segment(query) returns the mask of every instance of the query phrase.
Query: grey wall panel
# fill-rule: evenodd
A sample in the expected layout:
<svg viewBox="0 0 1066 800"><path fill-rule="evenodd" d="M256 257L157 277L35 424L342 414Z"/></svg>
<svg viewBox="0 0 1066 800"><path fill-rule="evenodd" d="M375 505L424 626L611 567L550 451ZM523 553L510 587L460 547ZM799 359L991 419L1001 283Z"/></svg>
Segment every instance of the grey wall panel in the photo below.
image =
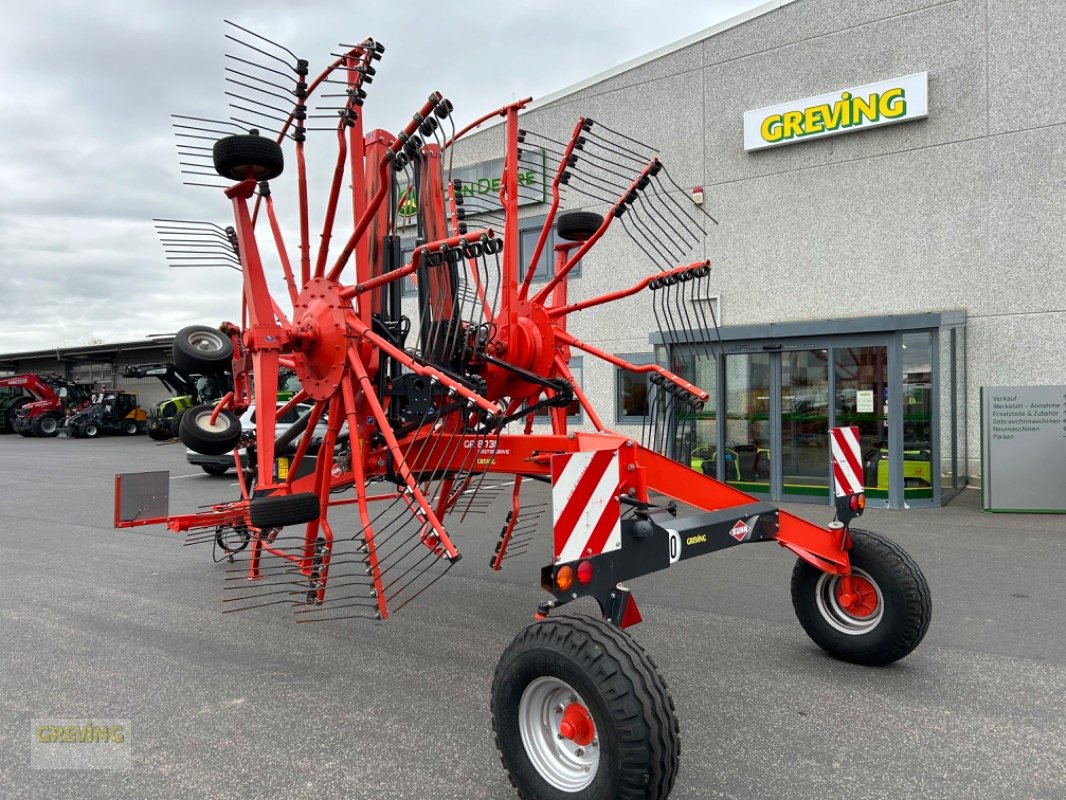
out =
<svg viewBox="0 0 1066 800"><path fill-rule="evenodd" d="M985 142L977 141L786 173L717 187L713 210L723 223L708 236L708 256L715 262L729 324L758 323L958 309L961 288L983 282L987 195L983 181Z"/></svg>
<svg viewBox="0 0 1066 800"><path fill-rule="evenodd" d="M990 138L989 280L987 294L974 307L980 313L998 314L1056 310L1066 308L1066 221L1066 128L1065 124L997 136Z"/></svg>
<svg viewBox="0 0 1066 800"><path fill-rule="evenodd" d="M995 133L1066 122L1066 32L1066 4L1061 0L988 0L988 110L991 132Z"/></svg>

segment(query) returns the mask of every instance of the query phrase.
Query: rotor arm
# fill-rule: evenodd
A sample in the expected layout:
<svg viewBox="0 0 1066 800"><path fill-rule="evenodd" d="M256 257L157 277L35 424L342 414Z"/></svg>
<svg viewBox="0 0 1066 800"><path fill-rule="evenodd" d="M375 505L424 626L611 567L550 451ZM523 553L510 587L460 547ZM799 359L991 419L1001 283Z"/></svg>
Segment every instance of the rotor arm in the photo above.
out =
<svg viewBox="0 0 1066 800"><path fill-rule="evenodd" d="M653 373L662 379L688 394L701 403L706 403L710 398L709 394L699 387L687 381L668 370L656 364L636 365L575 338L566 332L556 329L555 334L558 340L565 344L575 347L627 371L638 373Z"/></svg>
<svg viewBox="0 0 1066 800"><path fill-rule="evenodd" d="M666 272L648 276L627 289L603 295L563 307L547 309L548 316L553 319L568 314L606 303L615 301L635 294L658 281L667 286L672 282L687 280L691 277L703 277L709 269L710 261L705 259L682 266L677 267Z"/></svg>

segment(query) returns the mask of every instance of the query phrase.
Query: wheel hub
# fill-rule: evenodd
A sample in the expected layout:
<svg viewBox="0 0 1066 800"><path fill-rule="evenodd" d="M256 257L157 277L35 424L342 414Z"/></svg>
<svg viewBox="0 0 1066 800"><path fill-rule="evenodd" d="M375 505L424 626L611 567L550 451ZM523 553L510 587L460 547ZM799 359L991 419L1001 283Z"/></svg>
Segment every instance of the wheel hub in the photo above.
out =
<svg viewBox="0 0 1066 800"><path fill-rule="evenodd" d="M523 745L530 762L543 779L559 791L578 792L590 786L598 771L600 756L595 724L587 707L572 687L561 679L551 676L545 676L536 679L525 688L519 704L519 730Z"/></svg>
<svg viewBox="0 0 1066 800"><path fill-rule="evenodd" d="M337 389L344 371L347 355L347 335L344 309L351 307L340 295L340 284L325 278L314 278L308 282L296 303L293 317L297 332L297 339L302 342L294 356L294 366L302 387L313 400L329 399Z"/></svg>
<svg viewBox="0 0 1066 800"><path fill-rule="evenodd" d="M592 742L595 736L595 725L587 709L578 703L571 703L564 711L559 727L559 732L562 737L571 741L580 746L587 746Z"/></svg>
<svg viewBox="0 0 1066 800"><path fill-rule="evenodd" d="M853 616L860 618L867 618L876 613L879 604L877 590L873 583L864 577L857 575L841 577L835 589L838 602L843 609Z"/></svg>
<svg viewBox="0 0 1066 800"><path fill-rule="evenodd" d="M863 635L871 632L880 624L885 612L884 599L879 586L869 574L853 565L851 576L833 576L824 573L820 576L815 588L815 596L817 607L824 620L836 630L849 635Z"/></svg>

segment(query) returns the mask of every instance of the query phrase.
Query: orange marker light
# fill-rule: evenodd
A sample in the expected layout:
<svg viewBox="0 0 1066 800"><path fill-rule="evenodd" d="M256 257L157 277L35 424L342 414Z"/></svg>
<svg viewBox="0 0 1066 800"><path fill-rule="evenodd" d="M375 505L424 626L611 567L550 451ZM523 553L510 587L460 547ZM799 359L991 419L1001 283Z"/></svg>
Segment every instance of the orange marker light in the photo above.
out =
<svg viewBox="0 0 1066 800"><path fill-rule="evenodd" d="M569 590L573 584L574 580L574 569L568 565L565 565L557 571L555 578L555 584L558 591L564 592Z"/></svg>

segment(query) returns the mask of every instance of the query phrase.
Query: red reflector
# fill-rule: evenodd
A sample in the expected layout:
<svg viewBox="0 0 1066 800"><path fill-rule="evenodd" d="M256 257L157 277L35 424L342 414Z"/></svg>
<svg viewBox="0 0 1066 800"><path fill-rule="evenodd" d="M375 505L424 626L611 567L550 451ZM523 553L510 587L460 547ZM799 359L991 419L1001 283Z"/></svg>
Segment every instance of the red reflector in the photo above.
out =
<svg viewBox="0 0 1066 800"><path fill-rule="evenodd" d="M585 560L579 563L577 570L577 580L582 585L587 585L591 580L593 576L593 567L590 561Z"/></svg>
<svg viewBox="0 0 1066 800"><path fill-rule="evenodd" d="M865 507L865 495L861 493L851 496L849 501L850 507L852 511L862 511Z"/></svg>

